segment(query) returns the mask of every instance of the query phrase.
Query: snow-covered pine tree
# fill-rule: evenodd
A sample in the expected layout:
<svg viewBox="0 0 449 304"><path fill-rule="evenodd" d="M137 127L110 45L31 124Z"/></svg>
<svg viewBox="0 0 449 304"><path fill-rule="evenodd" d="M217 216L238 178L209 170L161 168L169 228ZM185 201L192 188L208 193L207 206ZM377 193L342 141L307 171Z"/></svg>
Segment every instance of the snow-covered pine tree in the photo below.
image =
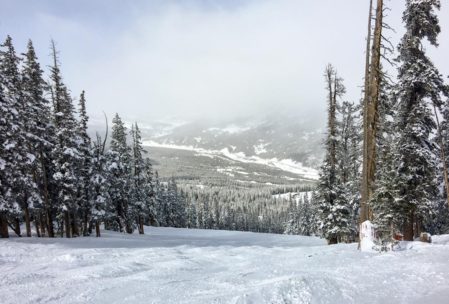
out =
<svg viewBox="0 0 449 304"><path fill-rule="evenodd" d="M360 133L361 127L359 114L361 109L350 102L344 101L338 108L340 116L338 123L339 140L337 149L338 173L338 183L341 188L341 200L346 202L342 204L347 205L350 216L347 229L349 230L347 235L348 239L345 241L354 241L356 237L356 233L358 229L358 214L360 202L360 182L361 174L360 170L361 164L361 151L360 147L362 134Z"/></svg>
<svg viewBox="0 0 449 304"><path fill-rule="evenodd" d="M154 201L155 209L156 223L155 221L156 226L164 226L163 205L163 191L164 191L159 178L159 174L157 170L154 173L153 181Z"/></svg>
<svg viewBox="0 0 449 304"><path fill-rule="evenodd" d="M186 227L189 228L197 228L198 226L197 214L196 205L196 201L192 199L188 200L187 201L186 220ZM226 220L229 218L227 217L228 213L226 211L225 216Z"/></svg>
<svg viewBox="0 0 449 304"><path fill-rule="evenodd" d="M313 235L314 231L313 230L313 214L312 206L310 200L309 193L305 192L304 191L302 198L302 203L300 206L299 214L300 222L300 227L299 234L302 235L309 236Z"/></svg>
<svg viewBox="0 0 449 304"><path fill-rule="evenodd" d="M107 154L108 162L107 168L110 186L109 189L109 195L111 199L111 203L107 217L113 220L108 220L107 227L122 232L132 233L135 226L135 222L129 213L131 176L131 152L129 147L127 144L127 133L126 128L119 115L117 113L113 120L110 148Z"/></svg>
<svg viewBox="0 0 449 304"><path fill-rule="evenodd" d="M153 168L149 158L145 158L144 163L144 177L146 182L145 185L145 190L147 194L147 213L145 217L145 222L149 225L154 226L158 226L157 217L157 211L156 190L154 178Z"/></svg>
<svg viewBox="0 0 449 304"><path fill-rule="evenodd" d="M83 236L89 235L88 225L90 221L92 206L89 204L93 201L89 197L89 192L92 170L91 140L87 132L88 126L88 117L86 107L85 91L82 91L79 101L79 123L77 129L77 135L79 158L77 169L78 182L77 197L80 216L82 224L82 232Z"/></svg>
<svg viewBox="0 0 449 304"><path fill-rule="evenodd" d="M91 224L95 225L96 236L100 238L100 223L106 220L112 221L112 215L108 218L105 211L110 210L111 200L109 195L110 189L109 178L107 168L107 159L104 152L105 146L105 141L97 134L96 140L93 144L91 150L91 161L89 190L89 194L88 198L90 202L89 205L91 209L90 211L91 219L88 230L92 229Z"/></svg>
<svg viewBox="0 0 449 304"><path fill-rule="evenodd" d="M396 123L396 127L399 131L397 142L397 152L395 162L398 166L398 173L394 183L398 194L395 200L396 208L400 213L405 240L411 240L418 235L421 229L429 227L429 220L435 208L434 203L438 194L436 179L437 179L438 151L434 138L436 126L431 109L432 105L441 106L441 94L444 86L442 77L431 61L426 55L423 46L423 39L427 39L431 45L437 46L437 37L440 31L439 22L435 10L440 8L440 0L407 0L403 20L405 24L406 31L398 47L399 53L398 61L400 64L398 72L398 111Z"/></svg>
<svg viewBox="0 0 449 304"><path fill-rule="evenodd" d="M401 130L395 130L394 118L396 114L396 94L393 87L385 81L381 81L378 112L378 127L377 140L376 144L378 153L376 167L375 186L371 201L369 202L373 215L373 221L376 226L376 231L380 242L386 244L392 241L394 232L392 228L399 223L392 224L398 216L396 214L394 201L396 196L394 185L394 180L397 173L394 161L394 154L397 150L396 143L397 134Z"/></svg>
<svg viewBox="0 0 449 304"><path fill-rule="evenodd" d="M17 192L21 190L16 187L22 184L20 180L21 165L23 161L21 147L23 143L23 127L19 110L21 107L20 77L18 68L19 64L19 59L16 54L13 46L11 37L7 36L5 42L0 45L0 114L0 174L0 233L3 238L8 238L8 221L15 224L16 234L20 234L20 226L18 221L21 212L20 207L20 198Z"/></svg>
<svg viewBox="0 0 449 304"><path fill-rule="evenodd" d="M43 78L43 73L37 60L36 54L31 39L27 46L27 51L24 55L24 59L22 73L22 95L26 106L24 115L27 147L28 158L27 167L27 173L32 179L32 184L28 196L28 203L34 208L33 216L37 234L41 236L41 230L47 229L50 236L53 236L52 211L49 193L50 186L48 180L51 173L51 152L54 145L55 135L55 131L51 116L51 110L49 102L44 96L47 86ZM27 235L30 235L29 218L28 204L25 204L25 220L27 231ZM40 220L48 217L49 223Z"/></svg>
<svg viewBox="0 0 449 304"><path fill-rule="evenodd" d="M161 212L162 220L163 225L169 227L186 227L186 213L187 205L185 197L183 193L179 190L175 180L172 176L164 186L162 192L161 198L162 208ZM213 216L208 207L207 209L207 228L212 230L213 226Z"/></svg>
<svg viewBox="0 0 449 304"><path fill-rule="evenodd" d="M327 137L325 143L325 158L320 171L319 181L317 189L317 203L320 216L320 228L324 236L327 240L329 244L333 244L349 240L351 233L350 225L352 216L351 209L344 195L344 190L339 182L339 176L337 160L337 152L339 136L337 126L337 115L338 99L344 94L345 90L342 80L332 66L328 65L325 72L325 77L328 90L328 126Z"/></svg>
<svg viewBox="0 0 449 304"><path fill-rule="evenodd" d="M440 154L444 159L446 166L442 165L440 166L440 170L448 170L449 166L449 98L447 98L443 105L441 113L443 118L440 125L441 134L441 138L440 142L442 143L441 152ZM444 174L449 174L449 172L443 172L440 179L440 183L444 189L442 191L442 197L439 201L438 211L437 212L438 216L435 225L437 230L441 233L449 233L449 208L446 187L444 179L445 179Z"/></svg>
<svg viewBox="0 0 449 304"><path fill-rule="evenodd" d="M148 159L144 159L144 154L147 153L142 146L140 130L136 122L132 127L131 133L133 142L132 147L132 171L131 198L132 204L131 211L136 219L139 233L144 235L144 223L154 223L155 219L154 197L154 193L152 181L152 168Z"/></svg>
<svg viewBox="0 0 449 304"><path fill-rule="evenodd" d="M300 231L299 224L300 226L299 211L297 203L296 205L296 200L294 201L290 196L289 202L288 215L288 219L286 223L285 222L284 234L295 235L296 235L300 234L299 229Z"/></svg>
<svg viewBox="0 0 449 304"><path fill-rule="evenodd" d="M62 79L57 53L54 41L51 44L52 50L53 64L50 68L51 88L51 94L53 105L57 142L53 150L55 170L53 177L57 190L54 200L58 202L57 209L58 219L64 222L65 236L69 238L75 235L79 235L78 224L77 178L76 169L80 159L80 154L78 144L76 131L77 123L74 114L74 107L72 103L72 99Z"/></svg>

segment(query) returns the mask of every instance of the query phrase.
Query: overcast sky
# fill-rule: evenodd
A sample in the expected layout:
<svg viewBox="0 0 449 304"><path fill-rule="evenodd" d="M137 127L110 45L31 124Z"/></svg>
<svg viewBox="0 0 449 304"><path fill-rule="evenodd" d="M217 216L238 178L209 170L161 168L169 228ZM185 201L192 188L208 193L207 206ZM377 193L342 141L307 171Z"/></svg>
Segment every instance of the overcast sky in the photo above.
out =
<svg viewBox="0 0 449 304"><path fill-rule="evenodd" d="M325 117L325 96L323 72L326 63L332 63L344 79L347 90L346 100L358 101L360 97L364 63L364 51L369 0L274 0L242 1L194 0L180 1L56 0L27 1L17 0L0 0L0 32L2 41L7 34L12 35L18 52L23 52L28 38L33 40L42 64L48 65L49 42L52 37L57 43L64 79L75 96L84 88L87 94L89 114L97 117L103 110L109 114L118 112L129 119L142 120L173 116L182 118L201 117L243 116L253 114L273 113L280 110L315 115L317 119ZM443 75L449 74L449 1L442 1L443 7L439 14L442 30L439 50L429 49L429 53ZM386 20L397 31L385 33L396 44L403 31L401 20L405 0L385 1L391 9Z"/></svg>

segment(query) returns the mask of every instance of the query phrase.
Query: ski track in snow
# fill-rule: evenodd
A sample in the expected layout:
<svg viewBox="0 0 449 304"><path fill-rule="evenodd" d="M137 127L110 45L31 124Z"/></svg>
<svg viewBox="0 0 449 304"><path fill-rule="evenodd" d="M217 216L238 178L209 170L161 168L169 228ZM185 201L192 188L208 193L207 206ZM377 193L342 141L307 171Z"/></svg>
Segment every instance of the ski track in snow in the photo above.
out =
<svg viewBox="0 0 449 304"><path fill-rule="evenodd" d="M111 232L103 232L102 238L91 237L87 238L63 239L14 238L0 241L0 303L238 303L447 303L449 296L449 236L434 237L436 244L413 243L413 248L406 251L381 254L363 253L357 251L357 244L327 246L324 241L313 237L308 237L205 230L146 227L146 235L127 235Z"/></svg>

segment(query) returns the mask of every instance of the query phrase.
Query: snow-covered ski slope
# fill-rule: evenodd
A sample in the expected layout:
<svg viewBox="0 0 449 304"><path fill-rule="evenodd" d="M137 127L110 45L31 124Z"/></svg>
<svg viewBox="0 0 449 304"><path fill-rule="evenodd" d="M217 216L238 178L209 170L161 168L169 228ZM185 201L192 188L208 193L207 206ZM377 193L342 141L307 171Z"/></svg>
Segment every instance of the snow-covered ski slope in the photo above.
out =
<svg viewBox="0 0 449 304"><path fill-rule="evenodd" d="M327 246L324 241L317 238L237 232L146 227L146 235L126 235L105 231L100 239L94 237L69 239L12 238L8 240L0 240L0 303L191 303L426 303L449 303L449 236L435 238L435 244L413 243L409 250L384 254L359 253L356 244Z"/></svg>

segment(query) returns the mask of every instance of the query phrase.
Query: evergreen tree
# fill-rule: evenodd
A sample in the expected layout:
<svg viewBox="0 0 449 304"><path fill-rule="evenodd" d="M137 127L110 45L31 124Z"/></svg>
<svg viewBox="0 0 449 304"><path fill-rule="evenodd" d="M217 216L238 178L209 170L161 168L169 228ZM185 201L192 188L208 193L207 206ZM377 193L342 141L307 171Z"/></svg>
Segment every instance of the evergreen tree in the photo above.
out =
<svg viewBox="0 0 449 304"><path fill-rule="evenodd" d="M438 203L437 213L438 217L435 222L436 230L441 233L449 233L449 209L446 186L444 174L448 174L449 172L443 172L441 175L440 182L443 186L440 188L444 188L442 192L441 198ZM440 145L442 142L441 153L442 158L446 165L445 167L443 163L440 167L440 171L448 170L449 166L449 98L447 98L442 107L442 117L443 119L440 126L441 133L440 136L441 136ZM449 88L446 88L448 92Z"/></svg>
<svg viewBox="0 0 449 304"><path fill-rule="evenodd" d="M185 199L179 192L174 178L171 178L167 183L162 193L162 208L161 213L164 226L173 227L185 227L186 211L186 203ZM211 222L208 228L212 228ZM208 217L211 217L210 213Z"/></svg>
<svg viewBox="0 0 449 304"><path fill-rule="evenodd" d="M16 234L20 235L20 226L18 220L21 214L20 205L21 199L17 194L17 187L22 186L21 175L21 165L24 161L22 151L23 139L23 125L21 119L21 109L23 108L21 96L20 85L21 81L18 68L20 61L16 54L13 46L11 37L8 35L5 41L1 46L0 53L0 99L1 103L0 110L0 118L1 122L0 127L0 168L1 172L0 177L0 230L2 238L8 237L8 221L13 221L16 225Z"/></svg>
<svg viewBox="0 0 449 304"><path fill-rule="evenodd" d="M441 93L444 89L442 77L427 56L422 45L425 37L432 46L437 46L437 39L440 29L435 10L440 8L440 0L425 0L419 1L407 0L403 20L405 24L406 31L398 47L399 53L398 60L400 64L398 72L398 109L396 127L399 131L396 157L394 161L398 168L398 173L395 179L396 196L395 200L396 217L403 223L402 228L406 240L411 240L418 235L422 228L429 227L431 215L435 209L434 202L438 193L436 181L437 160L436 156L438 152L432 135L435 134L436 126L431 109L432 105L441 106Z"/></svg>
<svg viewBox="0 0 449 304"><path fill-rule="evenodd" d="M107 220L111 221L114 216L105 213L112 209L107 207L111 205L111 200L109 195L110 189L110 183L108 172L106 167L107 165L107 159L104 150L104 143L99 135L97 133L97 138L92 146L91 155L91 160L89 192L89 205L91 209L89 213L91 216L91 223L95 224L96 232L96 236L100 238L100 222Z"/></svg>
<svg viewBox="0 0 449 304"><path fill-rule="evenodd" d="M42 75L43 73L38 62L31 39L27 46L22 73L22 95L24 99L25 108L23 120L26 121L25 125L28 159L26 171L28 178L28 191L27 195L30 206L35 208L33 213L37 234L40 235L40 230L46 230L39 226L46 226L51 237L53 233L52 223L39 222L40 217L47 218L52 221L49 193L49 185L48 181L51 174L51 163L52 157L51 152L54 146L55 131L51 116L51 109L48 101L44 96L47 87ZM29 223L30 217L27 203L24 208L27 235L31 234Z"/></svg>
<svg viewBox="0 0 449 304"><path fill-rule="evenodd" d="M137 222L139 233L143 234L144 230L143 226L145 222L154 224L156 216L155 214L154 197L154 193L152 177L152 166L148 159L144 159L143 155L146 153L142 146L140 131L136 122L136 124L132 127L131 135L133 140L132 153L132 175L131 198L134 216L137 220Z"/></svg>
<svg viewBox="0 0 449 304"><path fill-rule="evenodd" d="M109 213L112 218L108 226L113 229L117 229L121 232L125 231L132 234L135 224L132 214L129 214L131 177L131 151L127 144L127 132L124 124L118 114L116 114L113 120L112 133L110 148L107 155L108 159L108 165L107 167L109 179L110 189L109 195L112 203L109 209Z"/></svg>
<svg viewBox="0 0 449 304"><path fill-rule="evenodd" d="M324 236L328 241L329 244L334 244L343 241L348 241L352 232L351 224L352 212L339 179L339 171L337 165L337 151L339 144L337 117L338 99L344 94L345 90L341 78L337 76L337 72L330 64L326 69L325 76L328 89L328 129L327 138L325 143L326 153L324 161L320 171L317 202L319 204L320 222L320 228Z"/></svg>
<svg viewBox="0 0 449 304"><path fill-rule="evenodd" d="M396 191L394 187L394 180L397 174L394 159L394 153L396 153L396 142L397 134L402 130L396 130L394 122L396 111L396 94L393 88L386 81L382 81L379 103L378 114L378 127L377 148L378 154L376 168L376 172L374 192L370 204L373 214L373 220L376 225L376 230L380 242L386 245L392 241L394 232L392 228L398 224L395 220L397 211L394 210L395 206L394 201L396 196Z"/></svg>
<svg viewBox="0 0 449 304"><path fill-rule="evenodd" d="M358 215L360 200L360 181L361 153L360 149L361 137L359 121L359 108L352 103L344 101L339 108L340 116L340 120L338 124L339 142L337 150L338 168L338 183L341 190L340 200L343 202L340 204L348 206L349 217L347 218L348 240L355 240L358 223Z"/></svg>
<svg viewBox="0 0 449 304"><path fill-rule="evenodd" d="M92 171L91 140L87 132L88 117L86 109L85 91L82 91L79 101L79 125L77 129L78 144L79 158L77 174L78 178L78 187L77 192L78 204L80 208L80 214L82 222L82 234L85 236L89 235L88 224L90 220L92 207L90 204L89 191Z"/></svg>
<svg viewBox="0 0 449 304"><path fill-rule="evenodd" d="M59 219L64 222L65 235L69 238L75 235L79 235L77 213L78 215L77 184L77 165L81 157L78 148L76 129L77 123L74 114L74 108L72 103L72 99L65 84L63 83L58 60L57 53L54 42L52 40L52 47L53 65L50 69L51 87L51 93L54 111L54 119L56 131L57 142L53 150L55 170L53 178L57 188L54 199L58 203L57 210Z"/></svg>

